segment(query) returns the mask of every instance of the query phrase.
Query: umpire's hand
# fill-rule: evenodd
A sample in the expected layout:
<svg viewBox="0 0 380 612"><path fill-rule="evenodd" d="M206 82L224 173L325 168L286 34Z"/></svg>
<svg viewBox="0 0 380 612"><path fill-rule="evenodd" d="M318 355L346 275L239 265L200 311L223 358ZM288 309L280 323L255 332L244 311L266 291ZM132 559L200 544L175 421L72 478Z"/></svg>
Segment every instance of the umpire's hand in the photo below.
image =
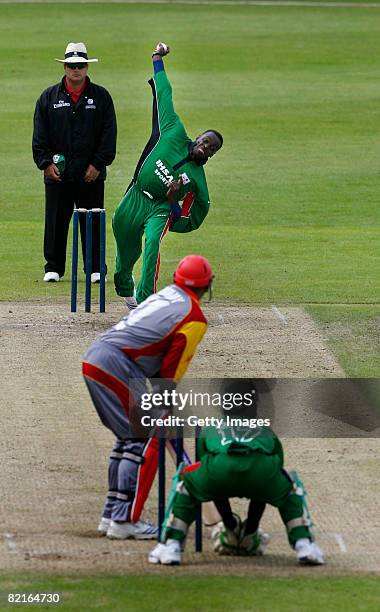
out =
<svg viewBox="0 0 380 612"><path fill-rule="evenodd" d="M84 177L84 181L87 182L91 182L95 181L98 177L100 173L100 171L95 168L92 164L90 164L87 169Z"/></svg>
<svg viewBox="0 0 380 612"><path fill-rule="evenodd" d="M61 182L61 176L58 167L53 163L52 163L45 169L44 170L44 176L57 182Z"/></svg>

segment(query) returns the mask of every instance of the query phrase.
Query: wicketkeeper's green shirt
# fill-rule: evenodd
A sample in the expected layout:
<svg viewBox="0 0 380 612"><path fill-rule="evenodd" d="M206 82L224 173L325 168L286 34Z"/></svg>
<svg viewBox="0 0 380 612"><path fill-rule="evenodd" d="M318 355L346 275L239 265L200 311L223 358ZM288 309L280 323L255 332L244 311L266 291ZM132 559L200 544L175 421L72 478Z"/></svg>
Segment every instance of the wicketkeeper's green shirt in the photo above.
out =
<svg viewBox="0 0 380 612"><path fill-rule="evenodd" d="M209 427L204 429L198 441L198 450L200 458L207 453L214 455L223 454L235 455L248 454L257 451L267 455L278 455L283 463L283 451L281 443L279 439L269 427L228 426L226 423L221 427Z"/></svg>

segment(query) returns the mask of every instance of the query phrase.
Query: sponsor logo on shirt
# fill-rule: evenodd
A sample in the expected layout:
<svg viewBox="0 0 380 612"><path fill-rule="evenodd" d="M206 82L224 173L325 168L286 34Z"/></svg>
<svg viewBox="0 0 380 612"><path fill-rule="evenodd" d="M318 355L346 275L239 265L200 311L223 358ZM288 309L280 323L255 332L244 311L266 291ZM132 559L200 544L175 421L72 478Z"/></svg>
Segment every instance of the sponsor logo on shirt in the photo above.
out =
<svg viewBox="0 0 380 612"><path fill-rule="evenodd" d="M182 177L183 185L187 185L186 184L190 183L190 180L186 173L185 172L180 175Z"/></svg>
<svg viewBox="0 0 380 612"><path fill-rule="evenodd" d="M171 181L173 181L174 177L170 172L161 159L157 159L156 164L157 168L155 169L155 173L164 184L168 186ZM181 175L184 185L190 183L190 180L186 173L182 173Z"/></svg>
<svg viewBox="0 0 380 612"><path fill-rule="evenodd" d="M92 98L88 98L87 103L88 104L84 107L87 109L95 109L96 107L95 103L94 105L94 100Z"/></svg>
<svg viewBox="0 0 380 612"><path fill-rule="evenodd" d="M159 158L156 162L157 169L156 167L155 172L155 173L163 183L167 186L168 186L171 181L172 181L174 177L170 173L170 172Z"/></svg>
<svg viewBox="0 0 380 612"><path fill-rule="evenodd" d="M70 102L66 102L62 100L58 100L60 101L56 104L53 104L53 107L54 109L64 107L69 107L71 106Z"/></svg>

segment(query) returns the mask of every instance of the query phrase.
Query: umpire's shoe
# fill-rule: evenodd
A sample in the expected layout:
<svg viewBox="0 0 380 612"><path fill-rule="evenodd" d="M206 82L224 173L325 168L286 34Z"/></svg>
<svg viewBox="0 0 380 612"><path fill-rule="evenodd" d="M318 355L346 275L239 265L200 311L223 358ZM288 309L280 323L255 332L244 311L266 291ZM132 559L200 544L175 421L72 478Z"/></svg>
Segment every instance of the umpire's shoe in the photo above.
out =
<svg viewBox="0 0 380 612"><path fill-rule="evenodd" d="M107 537L111 539L133 539L140 540L157 539L158 535L158 527L148 522L142 521L137 521L136 523L128 522L116 522L112 520L107 531Z"/></svg>
<svg viewBox="0 0 380 612"><path fill-rule="evenodd" d="M44 282L58 282L60 279L60 277L58 273L56 272L46 272L43 279Z"/></svg>

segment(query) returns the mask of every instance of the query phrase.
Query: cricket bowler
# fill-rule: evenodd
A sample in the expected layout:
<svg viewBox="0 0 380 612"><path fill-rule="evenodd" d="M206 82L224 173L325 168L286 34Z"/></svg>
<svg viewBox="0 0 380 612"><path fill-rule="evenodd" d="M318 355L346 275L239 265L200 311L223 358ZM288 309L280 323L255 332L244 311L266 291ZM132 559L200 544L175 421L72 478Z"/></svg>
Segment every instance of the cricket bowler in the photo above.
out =
<svg viewBox="0 0 380 612"><path fill-rule="evenodd" d="M155 291L160 265L160 243L168 230L183 233L198 229L208 213L210 202L205 174L203 166L222 146L223 138L220 133L214 130L205 131L193 141L188 135L181 120L174 110L171 85L164 69L163 57L169 53L169 47L164 43L158 43L153 53L154 77L149 80L153 95L153 112L151 137L146 145L135 170L133 178L113 217L113 229L117 248L114 281L117 294L124 297L127 306L130 311ZM142 252L142 240L145 235L145 242L141 277L136 292L132 274L134 266Z"/></svg>

